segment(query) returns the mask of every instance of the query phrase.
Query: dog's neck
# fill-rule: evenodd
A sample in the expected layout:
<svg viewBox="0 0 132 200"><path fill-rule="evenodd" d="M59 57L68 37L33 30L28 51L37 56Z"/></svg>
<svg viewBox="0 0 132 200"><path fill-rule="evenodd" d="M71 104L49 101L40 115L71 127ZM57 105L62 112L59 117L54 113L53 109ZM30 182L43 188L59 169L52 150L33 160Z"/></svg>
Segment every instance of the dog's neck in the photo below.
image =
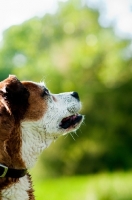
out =
<svg viewBox="0 0 132 200"><path fill-rule="evenodd" d="M47 137L46 132L45 130L45 133L43 127L39 126L41 127L36 126L36 122L23 122L21 126L22 134L22 151L21 149L22 158L25 164L27 169L29 169L33 167L36 162L37 159L41 152L45 149L51 144L54 139L55 138L49 137Z"/></svg>

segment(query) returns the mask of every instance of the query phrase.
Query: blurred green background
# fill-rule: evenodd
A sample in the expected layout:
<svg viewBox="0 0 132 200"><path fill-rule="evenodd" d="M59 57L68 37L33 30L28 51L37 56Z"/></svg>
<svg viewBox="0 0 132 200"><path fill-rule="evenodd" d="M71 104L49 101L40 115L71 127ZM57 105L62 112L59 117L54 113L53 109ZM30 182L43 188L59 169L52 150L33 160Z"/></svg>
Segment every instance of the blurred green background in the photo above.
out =
<svg viewBox="0 0 132 200"><path fill-rule="evenodd" d="M56 93L70 91L78 91L83 105L81 112L85 115L85 120L81 127L77 132L65 137L61 137L46 150L45 150L34 169L31 172L35 181L36 194L37 199L64 200L132 200L132 175L131 171L132 167L132 94L132 56L130 55L131 39L122 39L115 35L112 27L102 28L98 22L99 15L99 11L82 4L82 0L70 0L59 4L59 8L55 14L47 14L40 18L35 17L27 21L20 25L13 26L4 32L4 37L0 49L0 80L4 79L10 74L15 74L20 80L45 81L47 86L51 92Z"/></svg>

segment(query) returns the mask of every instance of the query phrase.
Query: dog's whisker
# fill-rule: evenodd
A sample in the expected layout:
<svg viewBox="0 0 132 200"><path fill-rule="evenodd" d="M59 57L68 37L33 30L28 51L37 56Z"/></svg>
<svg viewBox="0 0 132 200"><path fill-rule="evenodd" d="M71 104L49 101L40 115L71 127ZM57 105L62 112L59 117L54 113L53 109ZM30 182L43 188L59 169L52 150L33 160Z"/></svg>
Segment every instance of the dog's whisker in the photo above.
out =
<svg viewBox="0 0 132 200"><path fill-rule="evenodd" d="M48 75L44 75L41 79L40 82L45 82L46 81L47 83Z"/></svg>
<svg viewBox="0 0 132 200"><path fill-rule="evenodd" d="M76 131L74 132L77 137L79 137Z"/></svg>
<svg viewBox="0 0 132 200"><path fill-rule="evenodd" d="M74 141L75 141L75 139L72 134L71 132L70 134Z"/></svg>
<svg viewBox="0 0 132 200"><path fill-rule="evenodd" d="M67 135L69 134L65 135L64 139L65 139L69 136Z"/></svg>
<svg viewBox="0 0 132 200"><path fill-rule="evenodd" d="M81 133L82 135L82 130L80 128L79 130Z"/></svg>
<svg viewBox="0 0 132 200"><path fill-rule="evenodd" d="M84 122L81 123L86 126L86 123Z"/></svg>

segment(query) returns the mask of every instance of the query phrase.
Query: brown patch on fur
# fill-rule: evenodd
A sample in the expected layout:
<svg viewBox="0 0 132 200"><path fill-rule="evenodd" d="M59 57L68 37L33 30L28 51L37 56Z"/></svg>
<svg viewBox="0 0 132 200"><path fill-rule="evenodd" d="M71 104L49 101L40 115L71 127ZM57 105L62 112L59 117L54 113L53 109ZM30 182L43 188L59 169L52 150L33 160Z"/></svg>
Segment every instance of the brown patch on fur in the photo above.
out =
<svg viewBox="0 0 132 200"><path fill-rule="evenodd" d="M11 159L11 163L9 167L12 168L21 169L25 169L26 167L21 157L21 151L22 141L21 136L20 125L15 125L15 127L10 135L10 136L6 144L6 149Z"/></svg>
<svg viewBox="0 0 132 200"><path fill-rule="evenodd" d="M6 109L0 101L0 162L1 164L5 164L7 166L11 166L12 160L6 149L6 144L10 137L11 132L12 133L14 125L14 120L13 116L12 116L8 113ZM5 189L5 188L10 186L12 184L18 181L18 179L6 178L0 178L0 190ZM1 194L0 196L0 200L1 200ZM1 100L1 96L0 98Z"/></svg>
<svg viewBox="0 0 132 200"><path fill-rule="evenodd" d="M44 101L44 97L42 97L42 92L43 94L44 87L39 86L36 84L32 82L22 82L22 85L23 83L24 87L26 87L30 94L29 99L29 106L27 112L25 113L24 120L39 120L44 114L47 108L47 104L45 99Z"/></svg>
<svg viewBox="0 0 132 200"><path fill-rule="evenodd" d="M10 77L4 80L5 81L0 82L0 164L3 164L11 168L21 169L25 169L25 165L21 157L21 143L22 143L20 127L20 123L23 118L26 111L28 107L28 101L29 93L27 90L19 80L14 76L8 76ZM0 178L0 188L1 190L6 188L19 181L19 179L13 178Z"/></svg>
<svg viewBox="0 0 132 200"><path fill-rule="evenodd" d="M9 76L8 78L1 82L0 83L0 116L0 142L2 145L0 156L0 163L13 168L25 168L25 166L22 160L20 155L22 139L21 138L20 123L28 107L28 101L29 93L27 90L19 80L14 76Z"/></svg>
<svg viewBox="0 0 132 200"><path fill-rule="evenodd" d="M4 106L0 103L0 162L1 164L10 165L11 163L11 159L6 150L6 144L9 139L14 127L14 120L13 116L10 115L6 110Z"/></svg>
<svg viewBox="0 0 132 200"><path fill-rule="evenodd" d="M34 191L32 183L31 175L28 173L27 175L29 183L30 183L30 188L27 192L29 197L29 200L35 200L34 193L33 195Z"/></svg>

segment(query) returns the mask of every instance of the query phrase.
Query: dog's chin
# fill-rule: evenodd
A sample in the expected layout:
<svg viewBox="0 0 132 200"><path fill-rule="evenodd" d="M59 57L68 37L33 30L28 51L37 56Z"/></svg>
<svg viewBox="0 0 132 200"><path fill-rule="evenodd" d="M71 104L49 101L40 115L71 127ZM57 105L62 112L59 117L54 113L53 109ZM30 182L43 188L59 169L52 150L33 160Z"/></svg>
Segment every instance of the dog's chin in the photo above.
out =
<svg viewBox="0 0 132 200"><path fill-rule="evenodd" d="M64 134L77 130L80 126L83 120L83 116L80 114L75 114L73 115L72 115L62 119L60 125L59 125L62 130L63 130Z"/></svg>

